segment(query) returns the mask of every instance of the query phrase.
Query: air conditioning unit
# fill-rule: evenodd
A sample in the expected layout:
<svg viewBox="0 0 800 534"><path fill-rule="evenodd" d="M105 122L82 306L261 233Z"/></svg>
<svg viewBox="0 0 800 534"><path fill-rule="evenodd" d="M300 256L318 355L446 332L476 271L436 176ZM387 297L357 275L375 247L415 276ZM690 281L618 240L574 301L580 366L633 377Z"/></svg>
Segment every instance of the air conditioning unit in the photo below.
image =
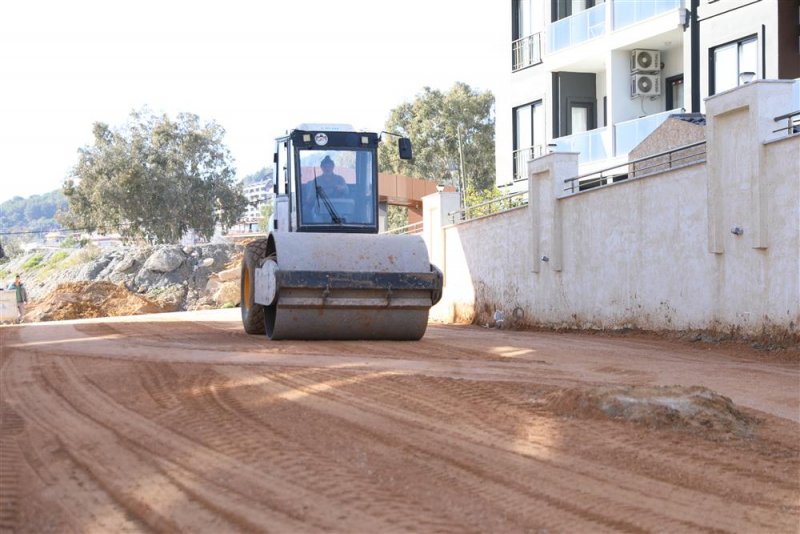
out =
<svg viewBox="0 0 800 534"><path fill-rule="evenodd" d="M631 73L648 72L656 72L661 70L661 56L660 51L654 50L636 49L631 52Z"/></svg>
<svg viewBox="0 0 800 534"><path fill-rule="evenodd" d="M661 82L659 74L633 74L631 77L631 98L643 96L659 96L661 93Z"/></svg>

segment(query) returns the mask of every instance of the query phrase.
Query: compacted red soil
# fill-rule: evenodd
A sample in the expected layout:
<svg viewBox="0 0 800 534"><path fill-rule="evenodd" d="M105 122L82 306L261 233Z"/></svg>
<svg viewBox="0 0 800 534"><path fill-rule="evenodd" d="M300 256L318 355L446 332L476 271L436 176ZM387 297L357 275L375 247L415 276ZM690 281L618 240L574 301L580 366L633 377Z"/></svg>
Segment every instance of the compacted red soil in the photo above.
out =
<svg viewBox="0 0 800 534"><path fill-rule="evenodd" d="M421 342L273 342L244 334L235 309L0 327L0 532L139 532L144 531L253 532L530 532L677 531L798 532L800 525L800 360L789 355L643 336L613 337L432 325Z"/></svg>

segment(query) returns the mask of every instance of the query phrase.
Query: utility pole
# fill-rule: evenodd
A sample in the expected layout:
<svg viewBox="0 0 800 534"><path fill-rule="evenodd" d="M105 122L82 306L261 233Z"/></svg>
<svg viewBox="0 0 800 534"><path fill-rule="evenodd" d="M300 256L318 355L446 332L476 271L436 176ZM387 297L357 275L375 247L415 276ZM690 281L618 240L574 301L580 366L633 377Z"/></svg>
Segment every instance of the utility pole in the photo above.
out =
<svg viewBox="0 0 800 534"><path fill-rule="evenodd" d="M465 184L464 168L463 149L461 137L461 126L459 123L457 126L457 135L459 155L459 180L460 200L461 208L466 209Z"/></svg>

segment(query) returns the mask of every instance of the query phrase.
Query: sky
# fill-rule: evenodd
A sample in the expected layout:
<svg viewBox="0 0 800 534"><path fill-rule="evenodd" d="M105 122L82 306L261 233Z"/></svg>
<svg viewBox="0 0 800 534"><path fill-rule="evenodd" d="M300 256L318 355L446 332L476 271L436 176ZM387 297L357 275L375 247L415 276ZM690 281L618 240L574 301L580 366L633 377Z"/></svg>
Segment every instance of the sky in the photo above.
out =
<svg viewBox="0 0 800 534"><path fill-rule="evenodd" d="M58 188L78 159L77 149L92 143L92 123L125 124L131 111L146 108L157 114L193 113L222 125L240 178L271 165L274 138L303 122L349 123L359 129L380 131L393 108L412 99L426 86L447 91L457 80L478 89L493 91L507 77L508 35L503 21L505 5L495 1L409 0L388 2L379 0L225 1L141 0L137 1L27 0L0 4L0 203L13 197L45 193Z"/></svg>

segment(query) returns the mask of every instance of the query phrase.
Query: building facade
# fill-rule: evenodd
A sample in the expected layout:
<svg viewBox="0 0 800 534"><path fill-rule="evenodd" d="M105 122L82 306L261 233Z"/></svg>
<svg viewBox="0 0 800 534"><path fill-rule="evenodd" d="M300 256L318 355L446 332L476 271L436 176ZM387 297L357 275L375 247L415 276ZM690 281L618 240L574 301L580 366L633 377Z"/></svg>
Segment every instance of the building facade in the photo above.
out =
<svg viewBox="0 0 800 534"><path fill-rule="evenodd" d="M630 151L674 112L704 113L704 98L757 79L800 79L800 0L512 0L507 19L510 41L509 83L498 93L496 125L498 185L509 185L526 180L527 161L550 152L578 152L582 173L626 162Z"/></svg>
<svg viewBox="0 0 800 534"><path fill-rule="evenodd" d="M247 208L240 218L236 226L230 230L230 233L238 234L241 233L253 233L262 231L260 228L260 224L263 220L262 210L265 204L270 203L273 193L273 180L272 182L271 172L267 179L251 183L243 187L243 194L247 198L248 202Z"/></svg>

